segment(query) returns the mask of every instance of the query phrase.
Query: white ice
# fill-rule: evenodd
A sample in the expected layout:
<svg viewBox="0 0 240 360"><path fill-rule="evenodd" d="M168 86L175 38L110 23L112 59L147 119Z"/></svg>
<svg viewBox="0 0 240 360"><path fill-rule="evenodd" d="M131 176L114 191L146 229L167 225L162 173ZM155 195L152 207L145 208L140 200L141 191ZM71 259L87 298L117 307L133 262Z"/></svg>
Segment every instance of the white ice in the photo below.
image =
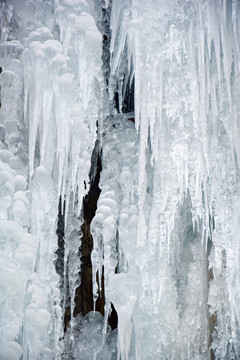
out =
<svg viewBox="0 0 240 360"><path fill-rule="evenodd" d="M12 360L66 359L69 354L75 359L121 360L194 359L236 359L240 353L239 242L240 202L239 171L240 149L239 135L240 93L240 6L237 0L187 1L101 0L7 0L0 3L0 64L2 71L0 78L0 358ZM82 199L88 192L92 153L97 136L100 144L102 167L99 186L101 190L91 228L93 238L92 265L93 300L95 305L100 292L105 294L105 316L95 312L73 318L75 291L80 282L79 233L82 222ZM63 286L62 291L54 265L58 245L56 231L60 195L65 215ZM104 78L103 49L103 14L111 8L111 42L108 87ZM122 111L129 84L134 85L134 111L128 114ZM63 307L70 302L71 322L63 341ZM112 304L118 313L118 329L111 332L107 320ZM113 107L116 91L119 96L119 112ZM104 274L104 288L101 280Z"/></svg>

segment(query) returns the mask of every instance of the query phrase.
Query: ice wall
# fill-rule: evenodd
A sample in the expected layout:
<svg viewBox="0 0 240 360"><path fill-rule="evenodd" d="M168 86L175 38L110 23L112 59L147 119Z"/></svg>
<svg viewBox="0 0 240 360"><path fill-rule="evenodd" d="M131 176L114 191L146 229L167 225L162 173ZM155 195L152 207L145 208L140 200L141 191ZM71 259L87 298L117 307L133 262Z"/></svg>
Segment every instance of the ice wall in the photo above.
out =
<svg viewBox="0 0 240 360"><path fill-rule="evenodd" d="M0 3L0 82L1 90L0 133L0 359L7 360L73 359L80 360L236 359L240 358L239 235L239 166L240 152L239 141L240 85L239 68L240 4L238 0L187 1L139 0L5 0ZM82 199L88 193L91 158L97 137L99 142L102 167L99 186L101 191L91 229L93 239L92 268L93 303L100 297L105 299L105 313L92 312L74 317L75 291L81 280L80 228L82 223ZM64 224L63 248L59 252L56 232L60 197ZM107 320L114 306L118 316L118 328L112 332ZM66 308L70 311L68 329L64 334L64 319ZM60 257L60 269L56 273L55 264Z"/></svg>
<svg viewBox="0 0 240 360"><path fill-rule="evenodd" d="M66 303L70 301L71 315L74 309L75 290L79 283L80 260L79 255L82 198L88 191L90 161L97 134L97 125L101 129L102 118L105 113L103 101L105 95L102 71L102 37L96 26L99 16L92 1L29 1L7 0L0 3L1 17L1 42L0 46L1 62L1 139L0 155L1 203L0 234L1 238L0 313L0 358L5 360L26 359L55 359L60 357L63 350L60 341L63 335L63 322ZM57 244L56 232L59 200L61 195L65 216L65 243L63 265L63 279L64 285L60 290L60 283L55 267Z"/></svg>
<svg viewBox="0 0 240 360"><path fill-rule="evenodd" d="M93 269L104 267L106 301L112 302L117 309L119 324L119 347L121 359L203 359L214 357L218 359L239 357L239 220L239 120L239 1L234 1L150 1L113 1L111 15L111 64L109 86L110 104L118 90L121 108L129 84L134 80L135 96L135 127L138 134L138 140L135 146L137 153L137 169L131 165L131 175L124 180L125 195L117 198L110 192L118 188L118 195L123 191L122 178L118 176L117 164L121 164L123 174L129 160L128 156L124 159L122 154L129 153L127 140L109 164L108 141L103 144L103 169L101 182L102 191L96 216L91 226L94 238ZM131 227L133 234L129 233L130 203L126 203L137 182L134 203L136 220ZM111 197L111 206L105 199L105 185ZM118 263L113 255L114 246L118 246ZM118 148L116 135L115 145L111 145L112 152ZM114 179L109 175L105 180L105 171L110 174L112 168ZM94 278L93 289L97 289ZM109 178L111 186L107 186Z"/></svg>

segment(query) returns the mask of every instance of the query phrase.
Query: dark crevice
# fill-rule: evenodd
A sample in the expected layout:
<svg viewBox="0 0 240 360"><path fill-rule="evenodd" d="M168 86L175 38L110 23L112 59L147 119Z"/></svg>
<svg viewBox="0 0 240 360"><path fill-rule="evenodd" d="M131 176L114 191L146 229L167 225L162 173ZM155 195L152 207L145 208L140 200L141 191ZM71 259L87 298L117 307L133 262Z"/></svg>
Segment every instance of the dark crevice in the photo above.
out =
<svg viewBox="0 0 240 360"><path fill-rule="evenodd" d="M75 316L80 313L85 316L88 312L93 310L92 276L92 272L91 253L93 249L93 241L90 229L90 225L97 208L97 202L101 191L99 187L100 174L102 170L101 157L101 153L99 145L99 141L96 141L95 147L93 151L90 175L90 180L91 178L89 193L83 198L83 223L81 227L82 234L81 243L81 260L82 264L81 269L81 285L76 289L76 293L74 315ZM100 295L96 305L96 310L104 314L104 296Z"/></svg>
<svg viewBox="0 0 240 360"><path fill-rule="evenodd" d="M108 319L108 322L111 327L112 330L116 329L118 326L118 317L117 313L113 304L111 304L111 312Z"/></svg>
<svg viewBox="0 0 240 360"><path fill-rule="evenodd" d="M59 288L62 295L61 306L63 310L64 316L64 332L66 332L68 326L71 318L70 303L69 288L68 283L68 266L66 270L66 276L64 280L64 267L65 245L65 231L64 233L65 225L64 217L65 215L65 201L62 207L62 200L61 195L59 199L58 216L58 220L56 233L58 237L58 248L55 253L56 253L57 257L55 264L56 271L60 278L59 283ZM64 298L65 300L67 302L64 302ZM66 288L64 285L65 282Z"/></svg>
<svg viewBox="0 0 240 360"><path fill-rule="evenodd" d="M130 113L134 113L135 108L134 103L134 93L135 81L134 76L131 80L130 75L127 80L126 88L122 87L122 102L120 103L119 97L120 99L118 88L117 86L114 93L114 107L117 111L117 113L121 113L125 114ZM123 84L125 81L125 75L124 76Z"/></svg>
<svg viewBox="0 0 240 360"><path fill-rule="evenodd" d="M66 271L66 275L65 282L66 280L65 291L65 304L64 321L64 332L66 332L68 327L69 327L71 319L71 299L69 289L69 284L68 267L68 260L67 262Z"/></svg>
<svg viewBox="0 0 240 360"><path fill-rule="evenodd" d="M65 246L64 231L65 224L64 222L65 204L64 202L63 211L62 210L62 200L61 195L59 200L58 215L58 220L56 233L58 237L58 248L56 252L57 258L55 262L55 265L56 271L60 278L59 285L60 292L63 293L64 275L64 250ZM62 302L61 305L63 306Z"/></svg>
<svg viewBox="0 0 240 360"><path fill-rule="evenodd" d="M115 91L114 96L114 106L118 113L120 113L119 99L119 95L118 91Z"/></svg>
<svg viewBox="0 0 240 360"><path fill-rule="evenodd" d="M215 227L214 217L209 216L210 232L210 236L208 237L207 250L207 272L208 290L209 292L210 282L214 279L212 267L210 269L209 262L209 257L213 246L212 239L212 232L214 231ZM213 336L217 322L217 315L216 313L212 314L211 315L208 308L208 324L209 330L208 343L208 347L210 350L210 360L215 360L216 358L214 352L214 351L211 346L212 346L213 340Z"/></svg>
<svg viewBox="0 0 240 360"><path fill-rule="evenodd" d="M64 228L65 226L64 221L65 203L63 209L63 213L62 210L62 202L61 195L59 201L58 214L58 218L57 229L56 233L58 237L58 248L56 252L55 252L57 255L57 259L55 263L56 271L60 278L61 283L60 284L60 290L62 287L63 282L64 262L64 247L65 243L64 236Z"/></svg>
<svg viewBox="0 0 240 360"><path fill-rule="evenodd" d="M110 22L111 4L111 0L110 3L108 7L106 8L102 8L102 21L101 23L103 31L103 37L102 52L103 70L103 74L106 82L107 88L106 90L108 91L109 76L110 70L110 45L111 37Z"/></svg>
<svg viewBox="0 0 240 360"><path fill-rule="evenodd" d="M122 113L129 113L134 112L134 84L135 86L134 76L131 82L130 78L129 76L127 83L125 94L123 94L124 96L122 106Z"/></svg>

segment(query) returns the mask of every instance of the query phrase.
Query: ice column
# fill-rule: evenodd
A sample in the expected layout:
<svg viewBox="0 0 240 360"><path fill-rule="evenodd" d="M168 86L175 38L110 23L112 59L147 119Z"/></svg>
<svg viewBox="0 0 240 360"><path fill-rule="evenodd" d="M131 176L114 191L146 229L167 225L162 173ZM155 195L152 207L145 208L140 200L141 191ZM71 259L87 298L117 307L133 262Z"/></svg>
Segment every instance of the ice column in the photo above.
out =
<svg viewBox="0 0 240 360"><path fill-rule="evenodd" d="M29 232L30 225L31 193L27 190L26 149L26 133L22 123L23 105L22 97L23 85L22 65L20 59L23 48L17 40L0 43L1 64L2 70L0 81L1 90L0 139L0 228L0 251L1 263L0 286L0 358L19 360L23 354L22 337L22 332L24 309L24 294L29 275L33 272L37 249L37 241ZM5 36L1 39L6 40Z"/></svg>
<svg viewBox="0 0 240 360"><path fill-rule="evenodd" d="M37 155L36 151L39 147L39 159L40 165L45 167L57 185L58 193L63 200L62 204L65 209L65 223L66 229L65 238L64 273L66 289L68 272L71 298L71 312L73 314L75 290L79 284L78 277L80 268L79 249L80 245L79 232L81 223L79 219L83 197L88 191L88 176L90 169L90 161L96 138L97 124L101 126L103 112L104 84L101 69L102 64L101 57L102 51L101 46L102 38L96 26L94 16L94 5L91 1L86 4L77 2L56 1L54 13L55 28L40 27L31 33L25 43L25 49L22 56L25 70L25 120L29 125L29 163L31 175L36 164Z"/></svg>
<svg viewBox="0 0 240 360"><path fill-rule="evenodd" d="M127 115L110 116L103 135L102 163L103 169L101 174L100 183L101 193L98 201L96 214L91 224L91 230L93 237L94 245L94 249L92 253L93 277L93 284L94 300L96 301L99 292L104 291L101 288L101 280L103 275L104 280L105 298L105 316L107 320L112 303L117 311L119 318L118 328L119 338L119 348L123 359L127 358L129 348L131 339L132 328L131 317L134 305L138 297L140 283L134 253L137 240L137 221L138 217L137 198L137 176L138 170L136 148L138 140L134 125L129 119Z"/></svg>

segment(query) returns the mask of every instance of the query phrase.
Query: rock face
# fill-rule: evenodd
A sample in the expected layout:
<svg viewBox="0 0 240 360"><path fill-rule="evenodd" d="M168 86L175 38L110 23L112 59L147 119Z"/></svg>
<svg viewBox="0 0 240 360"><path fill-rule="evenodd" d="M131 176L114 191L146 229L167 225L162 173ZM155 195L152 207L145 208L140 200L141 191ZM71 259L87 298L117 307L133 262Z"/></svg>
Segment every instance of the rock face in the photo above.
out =
<svg viewBox="0 0 240 360"><path fill-rule="evenodd" d="M56 252L57 258L55 263L56 271L58 274L60 278L60 289L61 291L63 286L64 266L64 242L65 244L64 237L64 214L62 214L62 201L61 196L59 201L58 220L57 229L56 233L58 237L58 248Z"/></svg>

